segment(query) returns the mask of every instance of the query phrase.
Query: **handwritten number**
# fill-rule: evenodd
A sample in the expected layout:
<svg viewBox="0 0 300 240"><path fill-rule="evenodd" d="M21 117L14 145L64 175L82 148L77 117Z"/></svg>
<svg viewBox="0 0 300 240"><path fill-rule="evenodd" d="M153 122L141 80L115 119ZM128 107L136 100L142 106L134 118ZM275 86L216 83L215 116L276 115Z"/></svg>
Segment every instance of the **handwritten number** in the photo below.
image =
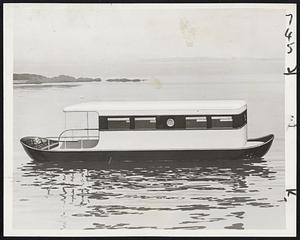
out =
<svg viewBox="0 0 300 240"><path fill-rule="evenodd" d="M289 67L288 66L285 73L284 71L284 75L296 75L297 73L297 66L296 66L292 69ZM284 35L287 39L289 43L292 37L292 33L293 33L288 27L285 32L286 33ZM289 54L293 52L293 48L291 46L296 43L295 42L291 42L286 45L289 50L288 50L287 54ZM293 20L293 14L287 14L284 16L289 17L289 26L290 26Z"/></svg>
<svg viewBox="0 0 300 240"><path fill-rule="evenodd" d="M290 46L294 44L294 42L287 44L287 46L289 49L288 53L287 51L288 54L292 53L293 49L293 48Z"/></svg>
<svg viewBox="0 0 300 240"><path fill-rule="evenodd" d="M290 41L290 39L292 36L292 31L288 30L290 29L288 27L285 33L285 37L289 40L287 41Z"/></svg>
<svg viewBox="0 0 300 240"><path fill-rule="evenodd" d="M293 14L286 14L288 15L284 15L288 17L289 16L290 17L289 24L290 25L291 25L293 17Z"/></svg>
<svg viewBox="0 0 300 240"><path fill-rule="evenodd" d="M293 75L297 74L297 66L295 66L295 68L291 70L290 67L287 67L287 72L284 73L284 75Z"/></svg>

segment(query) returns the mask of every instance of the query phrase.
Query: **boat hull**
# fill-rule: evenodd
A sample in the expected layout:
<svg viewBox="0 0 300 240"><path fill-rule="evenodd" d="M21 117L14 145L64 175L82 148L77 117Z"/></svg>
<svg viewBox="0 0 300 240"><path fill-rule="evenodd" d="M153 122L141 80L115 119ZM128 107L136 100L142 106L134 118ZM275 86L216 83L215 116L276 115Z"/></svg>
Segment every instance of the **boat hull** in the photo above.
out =
<svg viewBox="0 0 300 240"><path fill-rule="evenodd" d="M48 161L59 160L66 161L96 160L100 161L123 160L131 160L135 161L140 160L202 160L232 160L243 159L262 158L267 153L271 146L275 135L270 134L270 135L260 138L247 140L249 141L262 142L257 146L238 149L225 149L203 150L158 150L136 151L71 151L41 150L28 145L23 137L20 141L22 145L29 157L36 161Z"/></svg>

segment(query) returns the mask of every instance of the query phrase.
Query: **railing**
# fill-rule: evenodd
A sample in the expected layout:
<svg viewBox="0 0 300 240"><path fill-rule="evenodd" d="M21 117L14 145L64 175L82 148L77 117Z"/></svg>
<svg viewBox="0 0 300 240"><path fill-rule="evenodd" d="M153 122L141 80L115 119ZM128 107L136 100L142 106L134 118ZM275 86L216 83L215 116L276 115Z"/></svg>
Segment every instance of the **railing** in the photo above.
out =
<svg viewBox="0 0 300 240"><path fill-rule="evenodd" d="M62 132L61 133L58 138L58 140L59 142L62 137L63 139L62 135L68 132L72 132L72 136L70 137L63 137L66 138L74 138L74 131L85 131L94 130L98 130L98 128L84 128L80 129L67 129ZM83 138L85 137L89 138L90 137L94 137L96 136L90 136L88 135L86 136L76 136L77 138L79 137ZM96 137L100 137L99 136L98 134Z"/></svg>
<svg viewBox="0 0 300 240"><path fill-rule="evenodd" d="M50 145L50 140L52 139L58 142L60 142L64 143L64 148L66 148L67 144L67 142L76 142L80 141L80 148L83 148L83 140L95 139L98 140L99 138L99 133L98 131L98 135L94 136L93 135L89 135L89 133L88 131L92 131L99 130L98 128L84 128L80 129L67 129L60 133L61 134L57 137L47 137L48 141L48 146L44 147L49 149L53 145L55 144ZM87 135L79 136L74 136L74 132L78 132L79 131L87 131L87 133ZM70 132L72 133L72 136L62 136L67 133Z"/></svg>

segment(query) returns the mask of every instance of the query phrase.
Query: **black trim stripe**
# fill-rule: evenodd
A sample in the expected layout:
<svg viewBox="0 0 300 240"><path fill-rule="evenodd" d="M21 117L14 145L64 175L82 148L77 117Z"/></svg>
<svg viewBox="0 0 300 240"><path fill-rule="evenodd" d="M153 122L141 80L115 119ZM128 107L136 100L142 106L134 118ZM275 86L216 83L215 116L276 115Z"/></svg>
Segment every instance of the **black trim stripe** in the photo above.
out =
<svg viewBox="0 0 300 240"><path fill-rule="evenodd" d="M143 118L141 117L150 118L156 118L156 126L156 130L227 130L239 129L243 127L247 124L247 110L246 110L240 114L234 115L230 115L226 114L220 115L214 114L216 115L159 115L155 116L151 115L135 116L99 116L99 130L104 131L151 131L155 130L154 128L146 129L135 129L135 118ZM130 118L130 127L122 129L108 129L108 118ZM207 121L207 128L202 127L198 129L196 128L190 129L186 128L186 117L206 117ZM232 117L232 127L213 127L212 121L212 117ZM167 126L166 121L171 118L175 121L175 125L171 127Z"/></svg>

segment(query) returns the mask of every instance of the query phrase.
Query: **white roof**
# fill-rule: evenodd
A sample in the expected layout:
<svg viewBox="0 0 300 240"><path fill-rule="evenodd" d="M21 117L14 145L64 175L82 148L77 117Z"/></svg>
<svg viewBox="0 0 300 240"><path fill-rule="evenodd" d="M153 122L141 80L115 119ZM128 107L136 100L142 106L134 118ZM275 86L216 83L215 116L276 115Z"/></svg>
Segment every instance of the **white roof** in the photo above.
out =
<svg viewBox="0 0 300 240"><path fill-rule="evenodd" d="M69 106L64 108L64 112L96 112L100 115L105 116L126 116L134 115L132 116L155 115L191 115L214 114L238 114L242 112L246 109L246 102L241 100L216 100L212 101L110 101L88 102Z"/></svg>

